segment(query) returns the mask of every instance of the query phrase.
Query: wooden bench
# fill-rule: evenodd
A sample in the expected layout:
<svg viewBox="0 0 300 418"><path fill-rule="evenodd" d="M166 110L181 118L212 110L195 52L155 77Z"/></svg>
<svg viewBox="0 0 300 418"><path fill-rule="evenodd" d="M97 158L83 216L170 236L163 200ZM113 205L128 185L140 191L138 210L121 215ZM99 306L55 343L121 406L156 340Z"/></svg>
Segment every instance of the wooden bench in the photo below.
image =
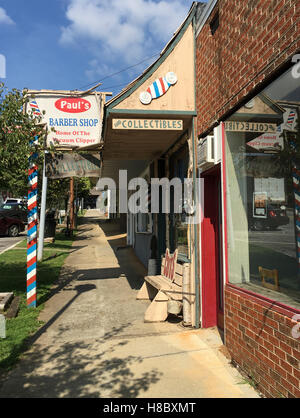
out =
<svg viewBox="0 0 300 418"><path fill-rule="evenodd" d="M177 249L172 255L167 248L165 256L162 260L161 271L161 275L150 276L146 276L143 284L137 295L137 300L151 300L152 302L145 312L144 321L147 322L161 322L166 320L168 315L168 302L173 301L182 302L182 288L184 275L189 274L189 264L181 264L177 263Z"/></svg>

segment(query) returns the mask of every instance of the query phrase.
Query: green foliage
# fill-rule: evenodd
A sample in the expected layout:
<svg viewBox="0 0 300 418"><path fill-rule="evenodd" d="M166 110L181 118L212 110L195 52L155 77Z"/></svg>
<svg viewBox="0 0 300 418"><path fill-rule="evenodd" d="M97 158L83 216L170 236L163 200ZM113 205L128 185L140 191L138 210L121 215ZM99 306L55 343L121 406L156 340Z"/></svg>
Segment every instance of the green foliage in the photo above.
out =
<svg viewBox="0 0 300 418"><path fill-rule="evenodd" d="M75 192L77 192L77 197L80 198L84 198L88 196L90 191L92 187L91 179L86 177L81 177L83 178L76 178L75 181Z"/></svg>
<svg viewBox="0 0 300 418"><path fill-rule="evenodd" d="M53 208L64 209L64 204L69 195L69 189L70 179L68 178L65 178L61 179L48 179L47 188L47 207L49 208Z"/></svg>
<svg viewBox="0 0 300 418"><path fill-rule="evenodd" d="M291 170L291 163L295 164L299 167L300 155L300 133L299 124L297 123L296 127L296 131L291 132L289 131L284 131L282 135L284 142L284 147L282 151L278 155L274 162L277 166L279 175L286 176L286 177L290 176Z"/></svg>
<svg viewBox="0 0 300 418"><path fill-rule="evenodd" d="M27 195L28 159L34 148L28 142L38 134L40 144L43 144L44 135L42 126L37 124L41 121L31 113L24 113L25 106L29 99L26 95L26 89L22 92L16 89L9 91L5 88L4 84L0 82L0 189L7 190L17 197Z"/></svg>
<svg viewBox="0 0 300 418"><path fill-rule="evenodd" d="M68 199L70 186L70 178L65 178L61 179L48 179L47 196L47 208L55 208L64 209L64 205L66 200ZM74 197L80 198L84 198L88 196L91 188L93 187L90 178L82 177L84 178L74 178Z"/></svg>

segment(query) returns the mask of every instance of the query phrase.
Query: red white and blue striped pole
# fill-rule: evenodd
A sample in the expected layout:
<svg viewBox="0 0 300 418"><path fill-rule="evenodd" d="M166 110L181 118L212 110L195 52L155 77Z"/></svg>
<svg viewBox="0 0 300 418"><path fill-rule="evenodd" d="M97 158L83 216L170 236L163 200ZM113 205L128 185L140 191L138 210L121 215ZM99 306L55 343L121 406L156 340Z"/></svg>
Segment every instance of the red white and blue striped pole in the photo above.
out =
<svg viewBox="0 0 300 418"><path fill-rule="evenodd" d="M28 216L27 239L27 307L36 307L36 291L37 269L37 191L38 171L35 162L37 158L37 153L33 152L29 158L29 162L28 181L29 183L27 209L28 207ZM38 141L38 137L37 136L29 143L33 146L37 145Z"/></svg>
<svg viewBox="0 0 300 418"><path fill-rule="evenodd" d="M297 250L298 273L299 278L300 276L300 171L298 167L295 163L293 163L292 172L293 182L293 186L295 202L295 226L296 230Z"/></svg>
<svg viewBox="0 0 300 418"><path fill-rule="evenodd" d="M295 230L296 234L297 248L298 278L300 278L300 169L299 164L296 157L297 151L299 151L299 146L298 146L296 138L292 138L290 141L290 146L296 158L292 159L292 174L293 182L294 202ZM296 121L296 113L294 109L290 109L287 119L286 124L287 129L294 131L295 128L294 125Z"/></svg>

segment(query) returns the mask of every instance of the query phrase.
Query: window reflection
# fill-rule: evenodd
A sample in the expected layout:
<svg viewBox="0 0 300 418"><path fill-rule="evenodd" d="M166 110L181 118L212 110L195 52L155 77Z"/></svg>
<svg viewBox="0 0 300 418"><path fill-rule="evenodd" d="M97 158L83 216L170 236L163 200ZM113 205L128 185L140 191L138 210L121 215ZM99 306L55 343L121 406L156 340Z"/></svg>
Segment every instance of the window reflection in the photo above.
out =
<svg viewBox="0 0 300 418"><path fill-rule="evenodd" d="M174 192L172 186L171 191L171 200L170 227L170 245L171 251L175 251L177 249L179 254L187 257L188 259L190 256L189 252L188 237L188 223L186 222L186 218L183 207L182 213L174 213L174 209L173 205L174 199ZM188 177L188 167L189 155L188 146L184 145L179 151L172 155L170 159L170 172L171 178L179 178L182 183L182 202L184 202L184 198L183 194L184 188L184 179Z"/></svg>
<svg viewBox="0 0 300 418"><path fill-rule="evenodd" d="M300 146L299 113L300 105L299 88L291 78L289 73L286 73L232 116L226 123L226 159L228 248L229 278L230 282L288 305L300 308L300 226Z"/></svg>

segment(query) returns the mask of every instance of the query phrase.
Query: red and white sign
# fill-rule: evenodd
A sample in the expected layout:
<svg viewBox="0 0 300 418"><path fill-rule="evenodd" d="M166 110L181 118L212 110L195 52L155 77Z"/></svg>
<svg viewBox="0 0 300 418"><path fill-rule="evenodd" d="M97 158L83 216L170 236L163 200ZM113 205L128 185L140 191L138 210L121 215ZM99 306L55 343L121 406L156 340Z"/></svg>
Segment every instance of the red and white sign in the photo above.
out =
<svg viewBox="0 0 300 418"><path fill-rule="evenodd" d="M281 134L277 132L278 133L267 133L260 136L248 142L247 145L259 151L260 152L269 153L274 153L282 151L284 146L283 138L280 136Z"/></svg>
<svg viewBox="0 0 300 418"><path fill-rule="evenodd" d="M88 100L80 98L59 98L55 103L55 107L59 110L68 113L81 113L86 111L90 109L91 108L91 104Z"/></svg>
<svg viewBox="0 0 300 418"><path fill-rule="evenodd" d="M79 148L96 145L100 143L102 128L102 98L101 94L96 95L94 94L87 95L83 97L79 96L62 96L62 94L50 93L35 93L33 98L29 101L28 111L33 111L35 116L42 116L42 122L46 123L48 127L47 146L62 147Z"/></svg>

